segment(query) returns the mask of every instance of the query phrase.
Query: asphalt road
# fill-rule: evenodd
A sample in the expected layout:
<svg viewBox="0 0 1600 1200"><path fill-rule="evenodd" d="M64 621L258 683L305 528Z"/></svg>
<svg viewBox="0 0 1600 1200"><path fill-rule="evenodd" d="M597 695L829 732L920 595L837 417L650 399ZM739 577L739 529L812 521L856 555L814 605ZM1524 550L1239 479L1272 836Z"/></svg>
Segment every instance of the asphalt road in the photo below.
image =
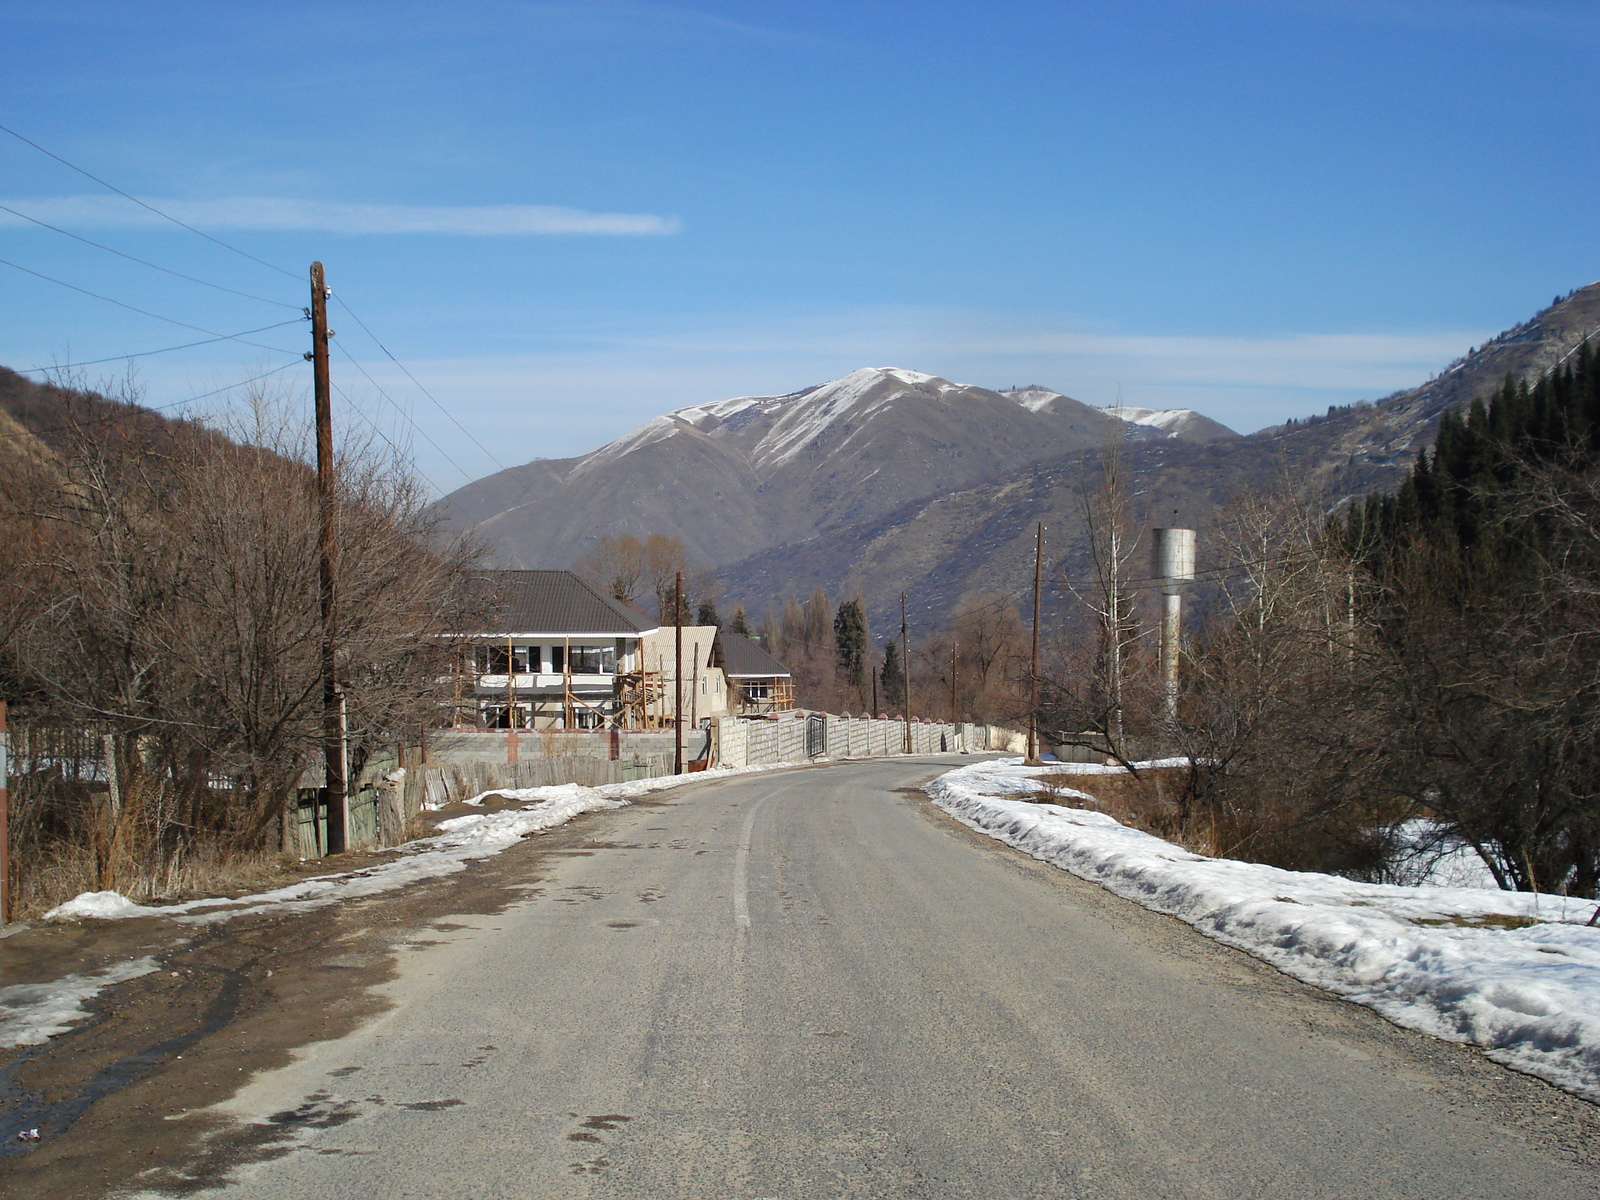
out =
<svg viewBox="0 0 1600 1200"><path fill-rule="evenodd" d="M1592 1108L1460 1049L1407 1033L955 824L906 786L932 776L937 760L900 760L744 777L683 788L651 803L590 817L593 845L566 855L508 911L438 923L403 953L391 1011L348 1037L310 1047L294 1065L258 1078L231 1105L243 1120L274 1122L288 1142L276 1157L235 1168L233 1185L204 1193L250 1198L524 1198L1159 1197L1600 1197Z"/></svg>

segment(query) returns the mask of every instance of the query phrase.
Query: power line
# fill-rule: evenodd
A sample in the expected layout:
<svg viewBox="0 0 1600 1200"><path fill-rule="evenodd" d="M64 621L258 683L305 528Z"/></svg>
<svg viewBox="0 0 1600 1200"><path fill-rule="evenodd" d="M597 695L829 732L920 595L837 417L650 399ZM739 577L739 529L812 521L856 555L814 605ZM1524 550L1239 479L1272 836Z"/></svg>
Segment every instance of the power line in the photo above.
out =
<svg viewBox="0 0 1600 1200"><path fill-rule="evenodd" d="M88 245L166 274L240 297L276 306L296 309L300 306L283 301L257 296L220 285L161 266L112 247L102 244L19 211L0 203L0 210Z"/></svg>
<svg viewBox="0 0 1600 1200"><path fill-rule="evenodd" d="M206 334L215 339L239 341L243 344L290 355L297 352L247 341L235 335L227 335L143 309L127 303L89 290L1 258L0 263L36 277L80 293L157 320Z"/></svg>
<svg viewBox="0 0 1600 1200"><path fill-rule="evenodd" d="M470 482L473 477L463 468L409 416L377 382L359 361L341 346L337 346L340 351L409 425L415 432L419 434L448 462ZM441 496L446 494L439 488Z"/></svg>
<svg viewBox="0 0 1600 1200"><path fill-rule="evenodd" d="M42 146L9 127L0 124L0 131L12 136L83 176L164 219L258 264L298 280L299 274L265 261L184 222L88 172Z"/></svg>
<svg viewBox="0 0 1600 1200"><path fill-rule="evenodd" d="M413 456L406 453L384 432L375 420L367 415L342 388L333 383L333 388L351 409L399 456L407 461L411 469L441 496L446 494L438 484L417 467Z"/></svg>
<svg viewBox="0 0 1600 1200"><path fill-rule="evenodd" d="M368 335L379 348L444 415L464 434L502 471L509 469L485 446L441 403L422 385L403 363L399 361L377 337L341 296L335 293L335 298L344 309Z"/></svg>
<svg viewBox="0 0 1600 1200"><path fill-rule="evenodd" d="M156 355L212 344L220 341L237 340L247 336L299 323L304 318L282 322L232 335L222 335L181 345L148 351L123 354L100 359L16 369L21 373L48 372ZM282 353L294 353L289 350Z"/></svg>
<svg viewBox="0 0 1600 1200"><path fill-rule="evenodd" d="M162 412L254 383L297 365L300 359L249 378L211 391L159 406L128 405L133 411L118 412L101 417L69 422L39 429L30 429L19 421L21 432L0 434L15 440L26 434L36 437L49 433L136 418L143 414Z"/></svg>

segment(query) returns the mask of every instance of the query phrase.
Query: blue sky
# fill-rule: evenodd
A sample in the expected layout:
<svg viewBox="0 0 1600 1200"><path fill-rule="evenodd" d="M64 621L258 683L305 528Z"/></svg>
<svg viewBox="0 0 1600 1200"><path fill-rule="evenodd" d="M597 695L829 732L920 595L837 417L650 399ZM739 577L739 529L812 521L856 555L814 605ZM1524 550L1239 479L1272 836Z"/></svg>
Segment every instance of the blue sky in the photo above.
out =
<svg viewBox="0 0 1600 1200"><path fill-rule="evenodd" d="M1101 3L229 3L0 3L0 35L8 51L0 125L291 275L280 274L156 218L13 138L0 134L0 205L171 269L261 298L250 300L169 277L0 211L0 259L191 326L227 334L294 319L311 259L324 260L333 289L469 433L436 408L335 303L342 416L411 442L426 478L445 491L502 465L584 452L665 409L733 395L783 393L869 365L899 365L993 387L1039 382L1089 402L1197 408L1243 431L1417 383L1474 344L1600 275L1599 5L1590 0L1231 0ZM16 369L154 350L206 336L0 265L0 362ZM305 332L294 326L136 361L148 404L169 404L294 361ZM267 382L303 390L309 369L292 365ZM82 368L92 378L126 369L115 361ZM405 418L350 363L363 363Z"/></svg>

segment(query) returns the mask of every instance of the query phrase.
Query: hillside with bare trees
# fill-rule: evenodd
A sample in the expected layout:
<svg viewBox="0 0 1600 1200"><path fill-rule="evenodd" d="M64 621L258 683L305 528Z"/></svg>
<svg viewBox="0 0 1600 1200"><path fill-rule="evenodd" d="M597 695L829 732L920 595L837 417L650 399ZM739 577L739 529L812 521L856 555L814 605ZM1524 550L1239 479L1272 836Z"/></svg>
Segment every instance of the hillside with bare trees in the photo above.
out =
<svg viewBox="0 0 1600 1200"><path fill-rule="evenodd" d="M13 861L29 865L15 880L18 912L79 892L111 888L138 899L177 888L190 865L278 853L301 778L318 769L323 731L317 501L305 435L283 398L256 394L244 419L218 425L167 420L127 396L115 399L81 389L38 387L11 375L5 382L4 472L0 474L0 633L0 693L11 702ZM403 466L361 445L345 446L338 470L336 656L348 708L351 767L381 747L408 738L434 714L441 675L439 633L462 615L466 549L437 550L419 489Z"/></svg>

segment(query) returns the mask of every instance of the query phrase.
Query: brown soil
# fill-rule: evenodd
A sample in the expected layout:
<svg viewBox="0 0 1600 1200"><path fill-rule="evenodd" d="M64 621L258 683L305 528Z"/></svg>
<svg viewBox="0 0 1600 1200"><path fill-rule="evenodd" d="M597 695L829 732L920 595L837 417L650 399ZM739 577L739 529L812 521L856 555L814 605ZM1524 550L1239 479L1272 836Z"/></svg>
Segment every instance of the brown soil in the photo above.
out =
<svg viewBox="0 0 1600 1200"><path fill-rule="evenodd" d="M0 986L49 980L148 954L161 963L159 972L105 989L89 1005L92 1017L41 1046L0 1050L0 1194L51 1200L85 1200L135 1185L180 1194L223 1183L237 1160L274 1154L287 1128L320 1119L318 1114L281 1113L279 1126L235 1130L205 1147L218 1122L194 1114L229 1097L256 1073L285 1065L296 1047L344 1035L386 1006L371 989L394 976L395 953L417 933L453 914L493 914L526 897L526 886L541 879L554 856L584 852L599 827L591 813L448 877L309 912L244 916L206 927L183 926L164 918L29 927L0 941ZM349 856L307 868L305 874L360 867L377 856ZM39 1142L21 1142L16 1134L37 1126Z"/></svg>

